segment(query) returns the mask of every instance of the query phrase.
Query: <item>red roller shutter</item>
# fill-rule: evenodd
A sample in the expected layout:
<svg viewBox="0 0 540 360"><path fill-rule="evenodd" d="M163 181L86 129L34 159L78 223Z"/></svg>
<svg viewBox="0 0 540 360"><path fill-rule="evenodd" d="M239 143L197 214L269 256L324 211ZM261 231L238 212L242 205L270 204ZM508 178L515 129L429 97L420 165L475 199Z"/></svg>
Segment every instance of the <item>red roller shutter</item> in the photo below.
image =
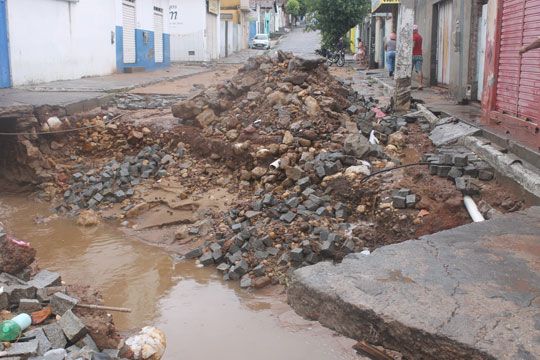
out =
<svg viewBox="0 0 540 360"><path fill-rule="evenodd" d="M512 127L528 128L537 133L540 120L540 51L536 50L527 53L522 56L518 52L522 46L530 43L540 36L540 0L502 0L500 31L500 44L498 61L496 93L494 111L491 115L500 121ZM532 140L533 148L538 142L538 136L533 136ZM530 144L531 139L525 141Z"/></svg>

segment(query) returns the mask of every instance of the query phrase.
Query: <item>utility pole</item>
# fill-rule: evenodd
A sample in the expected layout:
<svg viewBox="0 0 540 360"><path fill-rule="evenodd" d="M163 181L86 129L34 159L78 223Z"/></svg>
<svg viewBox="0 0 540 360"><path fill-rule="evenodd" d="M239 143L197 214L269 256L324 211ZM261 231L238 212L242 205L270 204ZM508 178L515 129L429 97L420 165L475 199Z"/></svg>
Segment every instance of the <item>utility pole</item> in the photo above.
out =
<svg viewBox="0 0 540 360"><path fill-rule="evenodd" d="M413 43L414 7L414 0L402 0L400 4L399 15L399 21L397 31L396 65L395 72L395 85L394 104L396 112L405 112L410 110L411 96L412 57Z"/></svg>

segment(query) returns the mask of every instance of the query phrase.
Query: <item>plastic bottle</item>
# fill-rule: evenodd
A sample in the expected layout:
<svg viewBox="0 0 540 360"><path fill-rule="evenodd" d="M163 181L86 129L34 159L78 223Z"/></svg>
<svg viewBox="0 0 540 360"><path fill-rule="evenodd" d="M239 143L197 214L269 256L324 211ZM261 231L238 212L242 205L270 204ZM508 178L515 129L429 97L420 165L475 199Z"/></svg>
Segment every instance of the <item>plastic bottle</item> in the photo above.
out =
<svg viewBox="0 0 540 360"><path fill-rule="evenodd" d="M3 321L0 325L0 340L9 342L10 341L16 340L19 336L26 328L30 326L32 320L30 316L26 313L22 313L9 320Z"/></svg>

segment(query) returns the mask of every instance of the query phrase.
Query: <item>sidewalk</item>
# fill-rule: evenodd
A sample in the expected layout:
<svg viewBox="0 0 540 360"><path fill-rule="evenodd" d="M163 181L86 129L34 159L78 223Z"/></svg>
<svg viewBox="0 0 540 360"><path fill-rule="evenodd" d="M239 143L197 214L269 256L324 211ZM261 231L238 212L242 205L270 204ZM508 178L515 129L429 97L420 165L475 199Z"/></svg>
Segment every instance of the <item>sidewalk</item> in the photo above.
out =
<svg viewBox="0 0 540 360"><path fill-rule="evenodd" d="M39 84L29 85L13 88L0 89L0 118L6 113L10 114L18 110L25 111L30 107L47 105L65 107L68 115L81 111L86 111L108 102L112 98L112 93L124 91L165 81L193 75L211 70L205 66L187 65L174 65L170 67L142 73L118 74L52 82Z"/></svg>

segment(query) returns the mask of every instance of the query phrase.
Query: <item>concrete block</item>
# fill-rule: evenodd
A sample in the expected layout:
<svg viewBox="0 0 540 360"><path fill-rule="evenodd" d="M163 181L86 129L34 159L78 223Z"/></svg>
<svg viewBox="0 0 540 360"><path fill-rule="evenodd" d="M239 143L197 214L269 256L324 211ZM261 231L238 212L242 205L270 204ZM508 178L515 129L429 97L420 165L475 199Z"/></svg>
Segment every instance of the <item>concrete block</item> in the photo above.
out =
<svg viewBox="0 0 540 360"><path fill-rule="evenodd" d="M68 340L72 343L76 342L84 336L88 332L84 324L79 318L75 316L71 310L67 310L64 314L58 321L58 323Z"/></svg>
<svg viewBox="0 0 540 360"><path fill-rule="evenodd" d="M353 252L355 247L355 243L354 242L352 239L347 239L344 243L341 248L341 252L345 253L343 254L348 254Z"/></svg>
<svg viewBox="0 0 540 360"><path fill-rule="evenodd" d="M2 292L1 294L0 292L0 310L3 310L8 308L9 302L8 295L6 292Z"/></svg>
<svg viewBox="0 0 540 360"><path fill-rule="evenodd" d="M283 266L288 264L289 260L289 255L287 253L283 253L281 257L279 258L278 263L279 266Z"/></svg>
<svg viewBox="0 0 540 360"><path fill-rule="evenodd" d="M115 358L119 356L119 352L121 352L117 349L103 349L102 352L103 353L108 355L114 359ZM99 359L94 359L97 360L101 360ZM94 360L93 358L92 360Z"/></svg>
<svg viewBox="0 0 540 360"><path fill-rule="evenodd" d="M243 278L240 283L240 287L243 288L247 288L251 287L251 278Z"/></svg>
<svg viewBox="0 0 540 360"><path fill-rule="evenodd" d="M271 256L277 256L279 252L279 249L278 249L274 247L270 247L267 249L267 253Z"/></svg>
<svg viewBox="0 0 540 360"><path fill-rule="evenodd" d="M255 251L254 256L259 259L264 259L268 258L268 252L264 251L257 250L259 251Z"/></svg>
<svg viewBox="0 0 540 360"><path fill-rule="evenodd" d="M494 173L492 170L480 169L478 173L478 177L480 180L487 181L491 181L494 177Z"/></svg>
<svg viewBox="0 0 540 360"><path fill-rule="evenodd" d="M468 165L468 155L464 154L458 154L454 156L453 160L453 164L458 167L464 167Z"/></svg>
<svg viewBox="0 0 540 360"><path fill-rule="evenodd" d="M13 284L3 288L8 295L10 305L11 304L18 304L21 299L31 299L36 297L36 288L31 285Z"/></svg>
<svg viewBox="0 0 540 360"><path fill-rule="evenodd" d="M292 223L296 217L297 214L290 211L280 217L280 220L288 223Z"/></svg>
<svg viewBox="0 0 540 360"><path fill-rule="evenodd" d="M230 265L226 263L222 263L217 266L217 270L222 272L226 272L230 269Z"/></svg>
<svg viewBox="0 0 540 360"><path fill-rule="evenodd" d="M448 174L448 179L453 180L462 176L463 176L463 171L457 167L455 166L451 168Z"/></svg>
<svg viewBox="0 0 540 360"><path fill-rule="evenodd" d="M407 208L414 208L414 207L416 204L416 195L412 194L406 197L406 204Z"/></svg>
<svg viewBox="0 0 540 360"><path fill-rule="evenodd" d="M233 272L241 276L245 275L249 270L249 265L246 261L242 260L233 268Z"/></svg>
<svg viewBox="0 0 540 360"><path fill-rule="evenodd" d="M21 299L19 302L18 312L30 313L41 310L41 305L38 299Z"/></svg>
<svg viewBox="0 0 540 360"><path fill-rule="evenodd" d="M66 311L70 310L78 304L79 300L69 296L61 292L56 292L51 298L50 303L50 307L53 314L63 316Z"/></svg>
<svg viewBox="0 0 540 360"><path fill-rule="evenodd" d="M66 291L66 287L62 286L53 286L55 287L39 288L36 291L36 298L41 302L45 302L50 301L51 298L55 293L60 292L65 293Z"/></svg>
<svg viewBox="0 0 540 360"><path fill-rule="evenodd" d="M45 353L44 358L46 360L62 360L66 359L67 355L67 351L65 349L61 348L56 348L58 349L52 349Z"/></svg>
<svg viewBox="0 0 540 360"><path fill-rule="evenodd" d="M64 348L67 343L67 339L58 323L53 323L42 327L43 330L47 338L51 344L52 348Z"/></svg>
<svg viewBox="0 0 540 360"><path fill-rule="evenodd" d="M443 165L438 167L438 171L437 175L440 177L448 177L448 175L452 167L450 166Z"/></svg>
<svg viewBox="0 0 540 360"><path fill-rule="evenodd" d="M254 276L258 277L263 276L266 274L266 267L264 264L260 264L254 268L253 271Z"/></svg>
<svg viewBox="0 0 540 360"><path fill-rule="evenodd" d="M35 336L38 342L38 348L37 355L43 355L52 348L52 344L51 344L42 328L38 328L31 330L24 333L24 336L29 337Z"/></svg>
<svg viewBox="0 0 540 360"><path fill-rule="evenodd" d="M319 245L320 254L323 256L327 257L331 257L335 256L336 252L336 247L335 242L331 241L327 241Z"/></svg>

